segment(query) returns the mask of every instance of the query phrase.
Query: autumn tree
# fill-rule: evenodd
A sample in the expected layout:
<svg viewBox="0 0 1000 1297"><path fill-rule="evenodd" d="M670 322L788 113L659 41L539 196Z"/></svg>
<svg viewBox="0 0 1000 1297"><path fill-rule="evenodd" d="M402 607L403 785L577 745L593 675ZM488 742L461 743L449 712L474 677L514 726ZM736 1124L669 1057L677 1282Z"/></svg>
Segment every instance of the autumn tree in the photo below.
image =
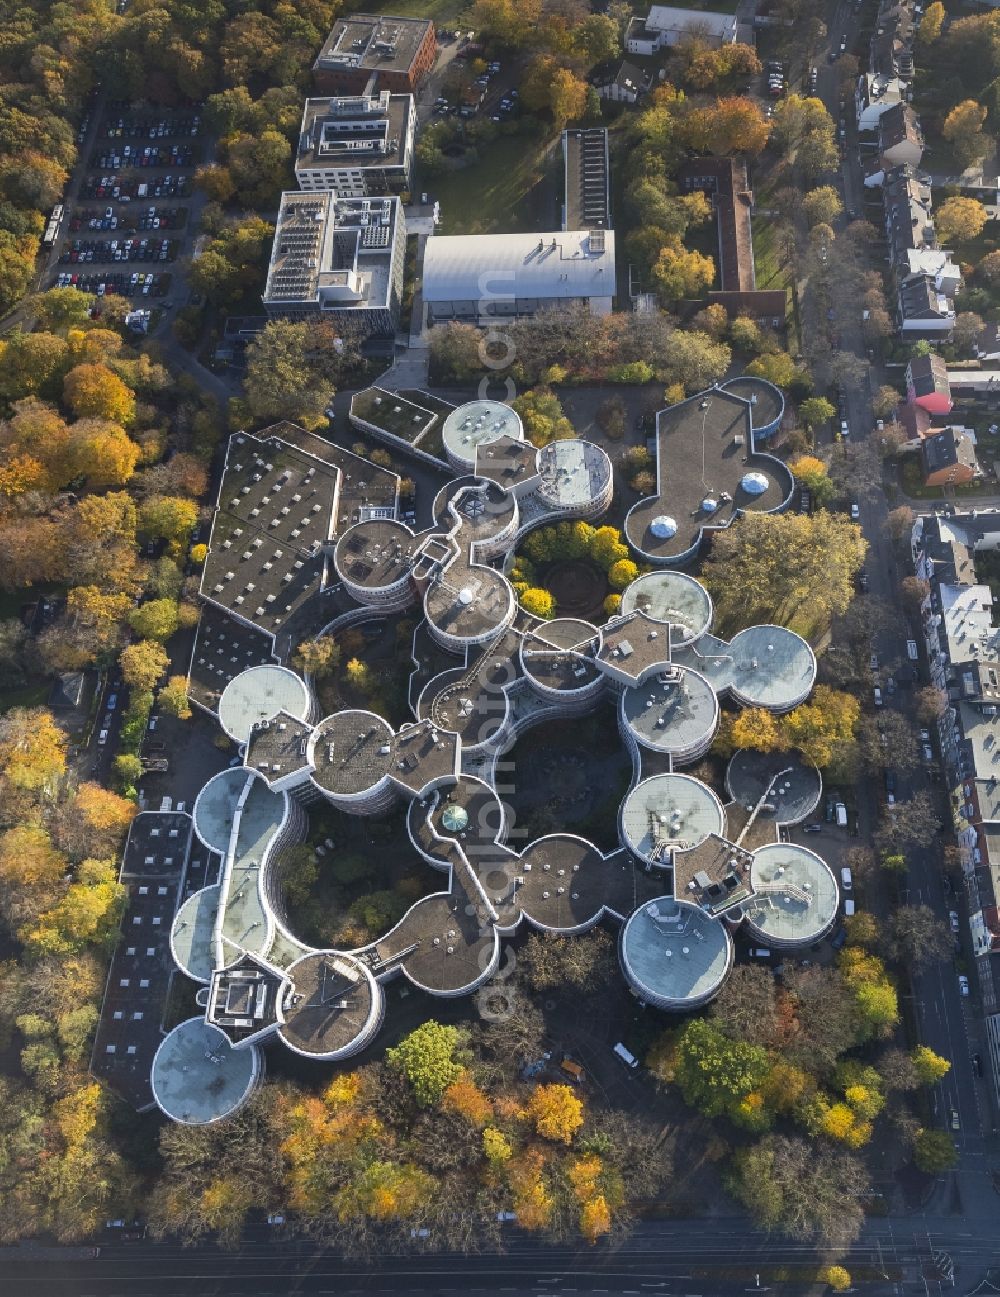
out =
<svg viewBox="0 0 1000 1297"><path fill-rule="evenodd" d="M703 569L703 581L714 598L720 625L729 630L757 623L777 622L784 625L807 615L811 621L844 613L853 598L857 574L864 560L866 545L859 527L843 517L820 510L813 515L749 513L738 525L714 536L711 554Z"/></svg>
<svg viewBox="0 0 1000 1297"><path fill-rule="evenodd" d="M587 83L566 67L560 66L552 56L543 54L535 57L528 66L521 82L521 94L524 104L535 111L549 111L557 128L561 129L584 114L587 103Z"/></svg>
<svg viewBox="0 0 1000 1297"><path fill-rule="evenodd" d="M523 393L512 402L512 407L522 420L527 437L539 449L554 441L572 438L575 434L572 424L566 416L556 393L546 387L536 387Z"/></svg>
<svg viewBox="0 0 1000 1297"><path fill-rule="evenodd" d="M821 223L831 227L843 210L843 204L837 189L829 185L817 187L807 192L802 199L802 207L810 227Z"/></svg>
<svg viewBox="0 0 1000 1297"><path fill-rule="evenodd" d="M146 601L132 610L129 616L129 624L140 638L146 640L166 641L176 632L178 624L177 605L173 599L155 599Z"/></svg>
<svg viewBox="0 0 1000 1297"><path fill-rule="evenodd" d="M85 363L76 366L67 373L63 385L63 398L67 406L79 417L93 417L105 419L120 425L128 425L135 418L135 394L115 373L102 364Z"/></svg>
<svg viewBox="0 0 1000 1297"><path fill-rule="evenodd" d="M555 600L553 595L543 587L528 587L519 593L519 600L525 611L536 617L545 620L551 619L555 614Z"/></svg>
<svg viewBox="0 0 1000 1297"><path fill-rule="evenodd" d="M188 539L197 522L199 509L194 501L182 497L155 495L141 502L137 515L137 527L144 535L182 544Z"/></svg>
<svg viewBox="0 0 1000 1297"><path fill-rule="evenodd" d="M293 656L293 664L300 673L310 675L318 679L327 677L335 672L340 664L341 648L331 637L327 636L320 639L302 641Z"/></svg>
<svg viewBox="0 0 1000 1297"><path fill-rule="evenodd" d="M824 461L813 455L799 455L789 461L789 467L795 479L810 491L817 504L822 505L828 503L834 493L834 487L828 475L828 468Z"/></svg>
<svg viewBox="0 0 1000 1297"><path fill-rule="evenodd" d="M932 1085L943 1078L951 1069L951 1063L946 1059L938 1055L928 1047L924 1045L919 1045L913 1051L911 1056L917 1079L923 1085Z"/></svg>
<svg viewBox="0 0 1000 1297"><path fill-rule="evenodd" d="M153 689L167 668L169 659L161 644L152 640L144 639L129 645L120 654L120 662L123 678L129 686L142 690L149 690Z"/></svg>
<svg viewBox="0 0 1000 1297"><path fill-rule="evenodd" d="M160 690L157 699L159 706L163 712L182 720L187 720L193 715L189 700L187 676L181 675L175 675L170 677Z"/></svg>
<svg viewBox="0 0 1000 1297"><path fill-rule="evenodd" d="M715 264L713 259L696 251L684 248L678 236L669 236L661 248L651 269L652 280L666 302L672 303L682 298L696 298L711 286L715 279Z"/></svg>
<svg viewBox="0 0 1000 1297"><path fill-rule="evenodd" d="M934 212L934 220L938 238L943 243L955 242L960 243L970 241L978 237L986 223L988 215L984 206L979 200L961 197L952 197L944 201Z"/></svg>
<svg viewBox="0 0 1000 1297"><path fill-rule="evenodd" d="M527 1105L527 1112L539 1136L553 1142L569 1144L584 1121L583 1103L571 1087L560 1084L537 1085Z"/></svg>
<svg viewBox="0 0 1000 1297"><path fill-rule="evenodd" d="M918 29L918 40L925 47L937 41L941 34L946 13L943 3L939 0L932 0L921 18Z"/></svg>
<svg viewBox="0 0 1000 1297"><path fill-rule="evenodd" d="M52 791L66 769L66 736L56 724L51 713L43 708L28 709L15 707L0 716L0 773L5 781L14 787L39 796Z"/></svg>
<svg viewBox="0 0 1000 1297"><path fill-rule="evenodd" d="M983 130L988 110L974 99L966 99L955 106L947 115L941 129L942 135L948 142L959 168L963 170L982 160L989 150L990 142Z"/></svg>
<svg viewBox="0 0 1000 1297"><path fill-rule="evenodd" d="M721 97L710 104L696 107L684 119L682 133L691 148L700 153L722 157L743 153L754 156L762 152L767 143L770 132L770 123L757 103L746 96Z"/></svg>

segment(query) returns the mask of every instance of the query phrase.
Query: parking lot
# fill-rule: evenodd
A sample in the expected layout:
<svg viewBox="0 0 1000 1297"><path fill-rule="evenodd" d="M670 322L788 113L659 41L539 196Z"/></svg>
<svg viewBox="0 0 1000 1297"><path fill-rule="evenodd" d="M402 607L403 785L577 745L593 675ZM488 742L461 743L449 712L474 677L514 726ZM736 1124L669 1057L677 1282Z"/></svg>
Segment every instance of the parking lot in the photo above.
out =
<svg viewBox="0 0 1000 1297"><path fill-rule="evenodd" d="M130 111L126 103L112 100L102 115L96 107L80 129L81 154L87 160L75 186L76 202L69 195L47 281L53 286L73 286L98 296L115 293L128 297L165 297L173 277L162 268L182 254L190 224L188 206L169 201L191 197L193 172L206 153L198 137L204 132L198 105L157 113ZM147 268L124 269L139 262Z"/></svg>

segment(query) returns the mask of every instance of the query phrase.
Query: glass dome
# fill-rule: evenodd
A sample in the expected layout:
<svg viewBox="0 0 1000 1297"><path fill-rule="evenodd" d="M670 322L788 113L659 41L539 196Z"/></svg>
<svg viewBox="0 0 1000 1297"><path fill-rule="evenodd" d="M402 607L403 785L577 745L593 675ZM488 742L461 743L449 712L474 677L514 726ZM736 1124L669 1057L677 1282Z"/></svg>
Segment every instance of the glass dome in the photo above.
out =
<svg viewBox="0 0 1000 1297"><path fill-rule="evenodd" d="M702 500L701 505L702 510L707 513L714 512L718 507L718 502L715 497L707 496Z"/></svg>
<svg viewBox="0 0 1000 1297"><path fill-rule="evenodd" d="M458 832L464 830L468 824L468 813L463 807L456 805L448 805L442 815L442 825L448 832Z"/></svg>
<svg viewBox="0 0 1000 1297"><path fill-rule="evenodd" d="M665 515L662 515L655 518L650 525L650 529L653 535L659 539L669 539L675 536L677 532L677 523L673 518Z"/></svg>
<svg viewBox="0 0 1000 1297"><path fill-rule="evenodd" d="M740 485L742 490L749 495L756 496L762 495L768 488L769 482L765 474L758 472L748 472L742 477Z"/></svg>

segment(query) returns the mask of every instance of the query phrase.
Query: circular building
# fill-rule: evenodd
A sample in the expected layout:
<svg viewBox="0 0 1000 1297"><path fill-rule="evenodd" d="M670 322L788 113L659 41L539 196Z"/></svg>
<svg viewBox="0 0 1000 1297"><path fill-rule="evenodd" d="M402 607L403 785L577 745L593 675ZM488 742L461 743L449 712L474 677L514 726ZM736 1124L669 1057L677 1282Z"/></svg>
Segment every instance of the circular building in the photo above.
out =
<svg viewBox="0 0 1000 1297"><path fill-rule="evenodd" d="M325 717L313 730L308 743L307 758L313 768L313 782L330 802L349 813L367 815L378 813L392 805L397 795L388 777L393 766L395 735L391 726L377 714L361 710L347 710Z"/></svg>
<svg viewBox="0 0 1000 1297"><path fill-rule="evenodd" d="M585 702L602 690L604 677L594 664L594 652L600 642L600 634L596 627L582 619L557 618L540 626L522 638L519 651L521 666L530 685L541 696L569 707Z"/></svg>
<svg viewBox="0 0 1000 1297"><path fill-rule="evenodd" d="M760 706L779 713L790 709L805 701L815 682L817 666L815 657L807 641L794 632L780 626L764 625L750 627L738 633L730 643L732 667L729 686L734 697L745 706Z"/></svg>
<svg viewBox="0 0 1000 1297"><path fill-rule="evenodd" d="M449 868L453 861L453 847L455 840L468 844L466 849L472 851L477 864L482 862L484 849L502 838L505 830L504 805L495 791L485 781L473 776L462 775L424 798L415 798L410 802L407 813L407 828L410 839L417 851L431 864L440 868Z"/></svg>
<svg viewBox="0 0 1000 1297"><path fill-rule="evenodd" d="M767 823L774 826L800 823L814 811L822 795L822 779L816 767L794 752L762 753L747 749L741 749L732 756L726 771L726 786L732 800L748 813L756 811L756 824Z"/></svg>
<svg viewBox="0 0 1000 1297"><path fill-rule="evenodd" d="M690 850L700 845L712 834L721 835L725 832L725 815L720 801L708 786L691 776L675 773L668 773L653 776L642 781L629 792L621 805L619 818L621 839L640 860L648 864L667 865L672 852Z"/></svg>
<svg viewBox="0 0 1000 1297"><path fill-rule="evenodd" d="M304 955L289 967L288 975L294 986L283 1007L284 1022L277 1033L289 1048L304 1056L331 1061L350 1057L364 1048L380 1028L384 1013L384 995L368 968L352 956L334 951L321 951Z"/></svg>
<svg viewBox="0 0 1000 1297"><path fill-rule="evenodd" d="M460 550L481 562L503 555L513 545L519 520L518 506L514 494L488 479L467 476L452 481L440 490L434 500L433 512L436 523L450 533L456 530L455 541Z"/></svg>
<svg viewBox="0 0 1000 1297"><path fill-rule="evenodd" d="M549 443L539 453L538 464L541 480L538 489L539 498L553 511L584 519L599 516L610 506L613 493L613 472L611 462L605 451L594 443L580 439L568 439Z"/></svg>
<svg viewBox="0 0 1000 1297"><path fill-rule="evenodd" d="M719 720L719 706L716 694L708 680L698 672L675 664L637 686L626 688L620 698L619 729L631 749L636 745L673 756L677 761L692 761L703 755L712 742Z"/></svg>
<svg viewBox="0 0 1000 1297"><path fill-rule="evenodd" d="M249 668L231 680L221 695L218 708L220 724L230 738L241 745L246 743L254 726L273 719L282 711L297 720L309 720L311 713L311 700L307 684L296 674L287 668L274 664L264 664Z"/></svg>
<svg viewBox="0 0 1000 1297"><path fill-rule="evenodd" d="M237 804L252 773L244 767L236 767L219 772L203 786L195 801L192 813L195 832L204 845L213 851L225 855L229 847Z"/></svg>
<svg viewBox="0 0 1000 1297"><path fill-rule="evenodd" d="M497 401L477 400L459 406L448 415L442 426L441 434L447 459L455 470L469 472L475 467L477 446L488 444L506 436L521 440L524 434L520 418L509 406Z"/></svg>
<svg viewBox="0 0 1000 1297"><path fill-rule="evenodd" d="M491 568L477 565L469 568L457 562L444 573L442 578L431 582L426 588L424 596L424 611L431 635L447 650L459 654L471 646L487 643L514 620L517 606L512 587L502 574Z"/></svg>
<svg viewBox="0 0 1000 1297"><path fill-rule="evenodd" d="M202 1018L191 1018L179 1024L161 1042L153 1060L151 1082L154 1099L166 1116L182 1124L197 1126L209 1124L229 1116L245 1103L262 1079L263 1071L259 1050L254 1046L234 1048L222 1031Z"/></svg>
<svg viewBox="0 0 1000 1297"><path fill-rule="evenodd" d="M832 927L838 912L839 890L832 870L822 858L807 848L791 843L773 843L753 851L750 880L754 895L742 905L749 932L754 940L778 948L791 948L810 944L818 940Z"/></svg>
<svg viewBox="0 0 1000 1297"><path fill-rule="evenodd" d="M713 603L707 590L698 580L681 572L664 569L647 573L637 578L623 591L620 612L624 614L639 610L652 620L671 624L671 643L673 647L682 647L695 641L708 631L713 618Z"/></svg>
<svg viewBox="0 0 1000 1297"><path fill-rule="evenodd" d="M336 571L349 593L361 603L385 610L402 609L414 600L415 594L410 577L416 542L412 532L402 523L392 519L378 518L360 522L343 533L336 545L333 560Z"/></svg>
<svg viewBox="0 0 1000 1297"><path fill-rule="evenodd" d="M644 1002L669 1011L691 1010L705 1004L717 994L731 966L733 958L732 940L725 925L692 903L664 897L644 903L630 916L621 933L619 955L624 975L637 996Z"/></svg>
<svg viewBox="0 0 1000 1297"><path fill-rule="evenodd" d="M744 376L722 383L722 389L750 403L751 427L756 438L768 438L781 426L785 405L783 393L777 386L762 378L751 376Z"/></svg>

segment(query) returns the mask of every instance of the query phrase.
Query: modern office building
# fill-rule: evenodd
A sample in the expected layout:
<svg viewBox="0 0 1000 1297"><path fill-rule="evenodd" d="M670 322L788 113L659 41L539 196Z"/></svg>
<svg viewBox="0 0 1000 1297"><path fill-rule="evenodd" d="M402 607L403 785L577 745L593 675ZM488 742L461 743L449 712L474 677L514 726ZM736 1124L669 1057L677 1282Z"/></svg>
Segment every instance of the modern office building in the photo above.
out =
<svg viewBox="0 0 1000 1297"><path fill-rule="evenodd" d="M343 97L309 98L305 103L295 162L295 174L301 191L331 191L339 198L367 198L402 194L410 189L416 117L414 98L409 94L392 94L386 90L378 94Z"/></svg>
<svg viewBox="0 0 1000 1297"><path fill-rule="evenodd" d="M406 235L405 218L398 197L342 198L329 191L311 193L287 192L282 195L263 300L268 316L294 319L325 318L354 339L395 335L403 289Z"/></svg>

